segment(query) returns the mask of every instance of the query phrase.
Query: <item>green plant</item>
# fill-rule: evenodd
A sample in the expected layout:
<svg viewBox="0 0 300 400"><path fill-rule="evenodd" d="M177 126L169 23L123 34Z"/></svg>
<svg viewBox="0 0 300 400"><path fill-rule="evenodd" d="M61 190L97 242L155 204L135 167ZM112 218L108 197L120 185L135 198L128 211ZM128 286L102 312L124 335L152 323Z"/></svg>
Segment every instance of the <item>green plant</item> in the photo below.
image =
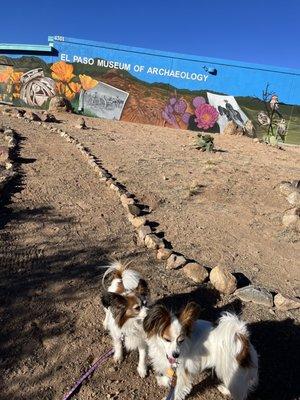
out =
<svg viewBox="0 0 300 400"><path fill-rule="evenodd" d="M214 138L210 135L203 135L199 133L197 136L196 143L196 148L202 151L214 152Z"/></svg>

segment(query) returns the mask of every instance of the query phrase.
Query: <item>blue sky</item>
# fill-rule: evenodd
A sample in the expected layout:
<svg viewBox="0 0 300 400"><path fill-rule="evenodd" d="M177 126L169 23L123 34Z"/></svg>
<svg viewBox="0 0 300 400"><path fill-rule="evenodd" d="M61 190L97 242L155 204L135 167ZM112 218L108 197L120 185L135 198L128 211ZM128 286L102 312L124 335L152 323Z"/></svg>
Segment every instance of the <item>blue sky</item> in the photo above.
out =
<svg viewBox="0 0 300 400"><path fill-rule="evenodd" d="M78 1L22 0L15 0L11 2L4 1L1 8L0 42L46 44L48 35L59 35L161 50L236 60L295 68L300 68L299 40L300 36L300 0L185 0L150 0L115 0L111 1L97 0Z"/></svg>

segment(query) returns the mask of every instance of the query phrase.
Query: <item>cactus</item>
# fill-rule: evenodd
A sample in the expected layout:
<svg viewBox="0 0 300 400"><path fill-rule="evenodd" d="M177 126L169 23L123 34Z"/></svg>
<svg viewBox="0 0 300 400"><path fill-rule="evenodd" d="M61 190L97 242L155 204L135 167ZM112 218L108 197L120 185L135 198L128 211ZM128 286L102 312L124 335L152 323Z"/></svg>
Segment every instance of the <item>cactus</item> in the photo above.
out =
<svg viewBox="0 0 300 400"><path fill-rule="evenodd" d="M197 136L196 143L196 148L202 151L206 151L210 152L214 151L214 138L210 135L203 135L199 133Z"/></svg>

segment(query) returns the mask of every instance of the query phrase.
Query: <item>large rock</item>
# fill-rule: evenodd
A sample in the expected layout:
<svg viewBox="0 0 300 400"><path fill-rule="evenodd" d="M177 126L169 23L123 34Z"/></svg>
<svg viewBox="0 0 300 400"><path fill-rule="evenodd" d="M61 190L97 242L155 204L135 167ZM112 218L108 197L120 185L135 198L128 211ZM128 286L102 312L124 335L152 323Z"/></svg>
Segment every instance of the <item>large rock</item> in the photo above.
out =
<svg viewBox="0 0 300 400"><path fill-rule="evenodd" d="M298 191L293 191L292 193L288 195L287 200L289 203L295 206L300 206L300 192Z"/></svg>
<svg viewBox="0 0 300 400"><path fill-rule="evenodd" d="M228 271L220 266L216 266L211 270L210 275L210 280L213 286L220 292L226 294L230 294L234 292L236 290L237 286L237 281L235 277Z"/></svg>
<svg viewBox="0 0 300 400"><path fill-rule="evenodd" d="M168 259L167 260L166 265L166 269L169 270L173 269L177 269L183 266L187 261L183 255L172 253Z"/></svg>
<svg viewBox="0 0 300 400"><path fill-rule="evenodd" d="M246 302L251 302L269 307L273 307L273 298L272 294L265 289L263 288L255 287L252 285L250 285L239 289L235 291L234 295L240 299Z"/></svg>
<svg viewBox="0 0 300 400"><path fill-rule="evenodd" d="M182 268L182 272L190 279L197 283L202 283L207 279L209 274L208 273L205 267L195 262L191 262L187 264Z"/></svg>
<svg viewBox="0 0 300 400"><path fill-rule="evenodd" d="M49 103L49 111L52 112L70 112L72 111L72 107L70 101L65 98L61 96L56 96L52 98L51 99Z"/></svg>
<svg viewBox="0 0 300 400"><path fill-rule="evenodd" d="M225 135L243 135L243 129L237 124L233 121L229 121L225 127L222 133Z"/></svg>
<svg viewBox="0 0 300 400"><path fill-rule="evenodd" d="M279 293L275 295L274 299L274 303L277 309L284 311L287 311L292 309L296 309L300 308L300 299L288 297Z"/></svg>

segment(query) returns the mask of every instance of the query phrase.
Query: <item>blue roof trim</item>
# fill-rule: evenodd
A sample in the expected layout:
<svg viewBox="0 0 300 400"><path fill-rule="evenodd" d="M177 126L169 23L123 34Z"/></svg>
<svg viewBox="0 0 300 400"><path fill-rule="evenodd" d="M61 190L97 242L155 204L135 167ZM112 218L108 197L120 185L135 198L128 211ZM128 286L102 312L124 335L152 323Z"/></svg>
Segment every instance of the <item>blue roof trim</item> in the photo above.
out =
<svg viewBox="0 0 300 400"><path fill-rule="evenodd" d="M18 51L22 52L26 51L27 52L36 52L51 53L53 50L53 43L49 43L49 45L38 45L18 44L8 44L0 43L0 50L14 51Z"/></svg>
<svg viewBox="0 0 300 400"><path fill-rule="evenodd" d="M190 55L172 52L167 52L156 50L127 46L87 40L78 39L74 38L70 38L62 36L49 36L48 38L49 42L64 42L77 44L81 44L87 46L103 47L105 48L138 53L145 53L150 55L154 55L162 57L171 57L173 58L194 61L209 63L220 65L225 65L234 67L252 69L269 71L296 75L300 75L300 69L283 68L270 65L247 63L238 61L214 58L202 57L203 56Z"/></svg>

